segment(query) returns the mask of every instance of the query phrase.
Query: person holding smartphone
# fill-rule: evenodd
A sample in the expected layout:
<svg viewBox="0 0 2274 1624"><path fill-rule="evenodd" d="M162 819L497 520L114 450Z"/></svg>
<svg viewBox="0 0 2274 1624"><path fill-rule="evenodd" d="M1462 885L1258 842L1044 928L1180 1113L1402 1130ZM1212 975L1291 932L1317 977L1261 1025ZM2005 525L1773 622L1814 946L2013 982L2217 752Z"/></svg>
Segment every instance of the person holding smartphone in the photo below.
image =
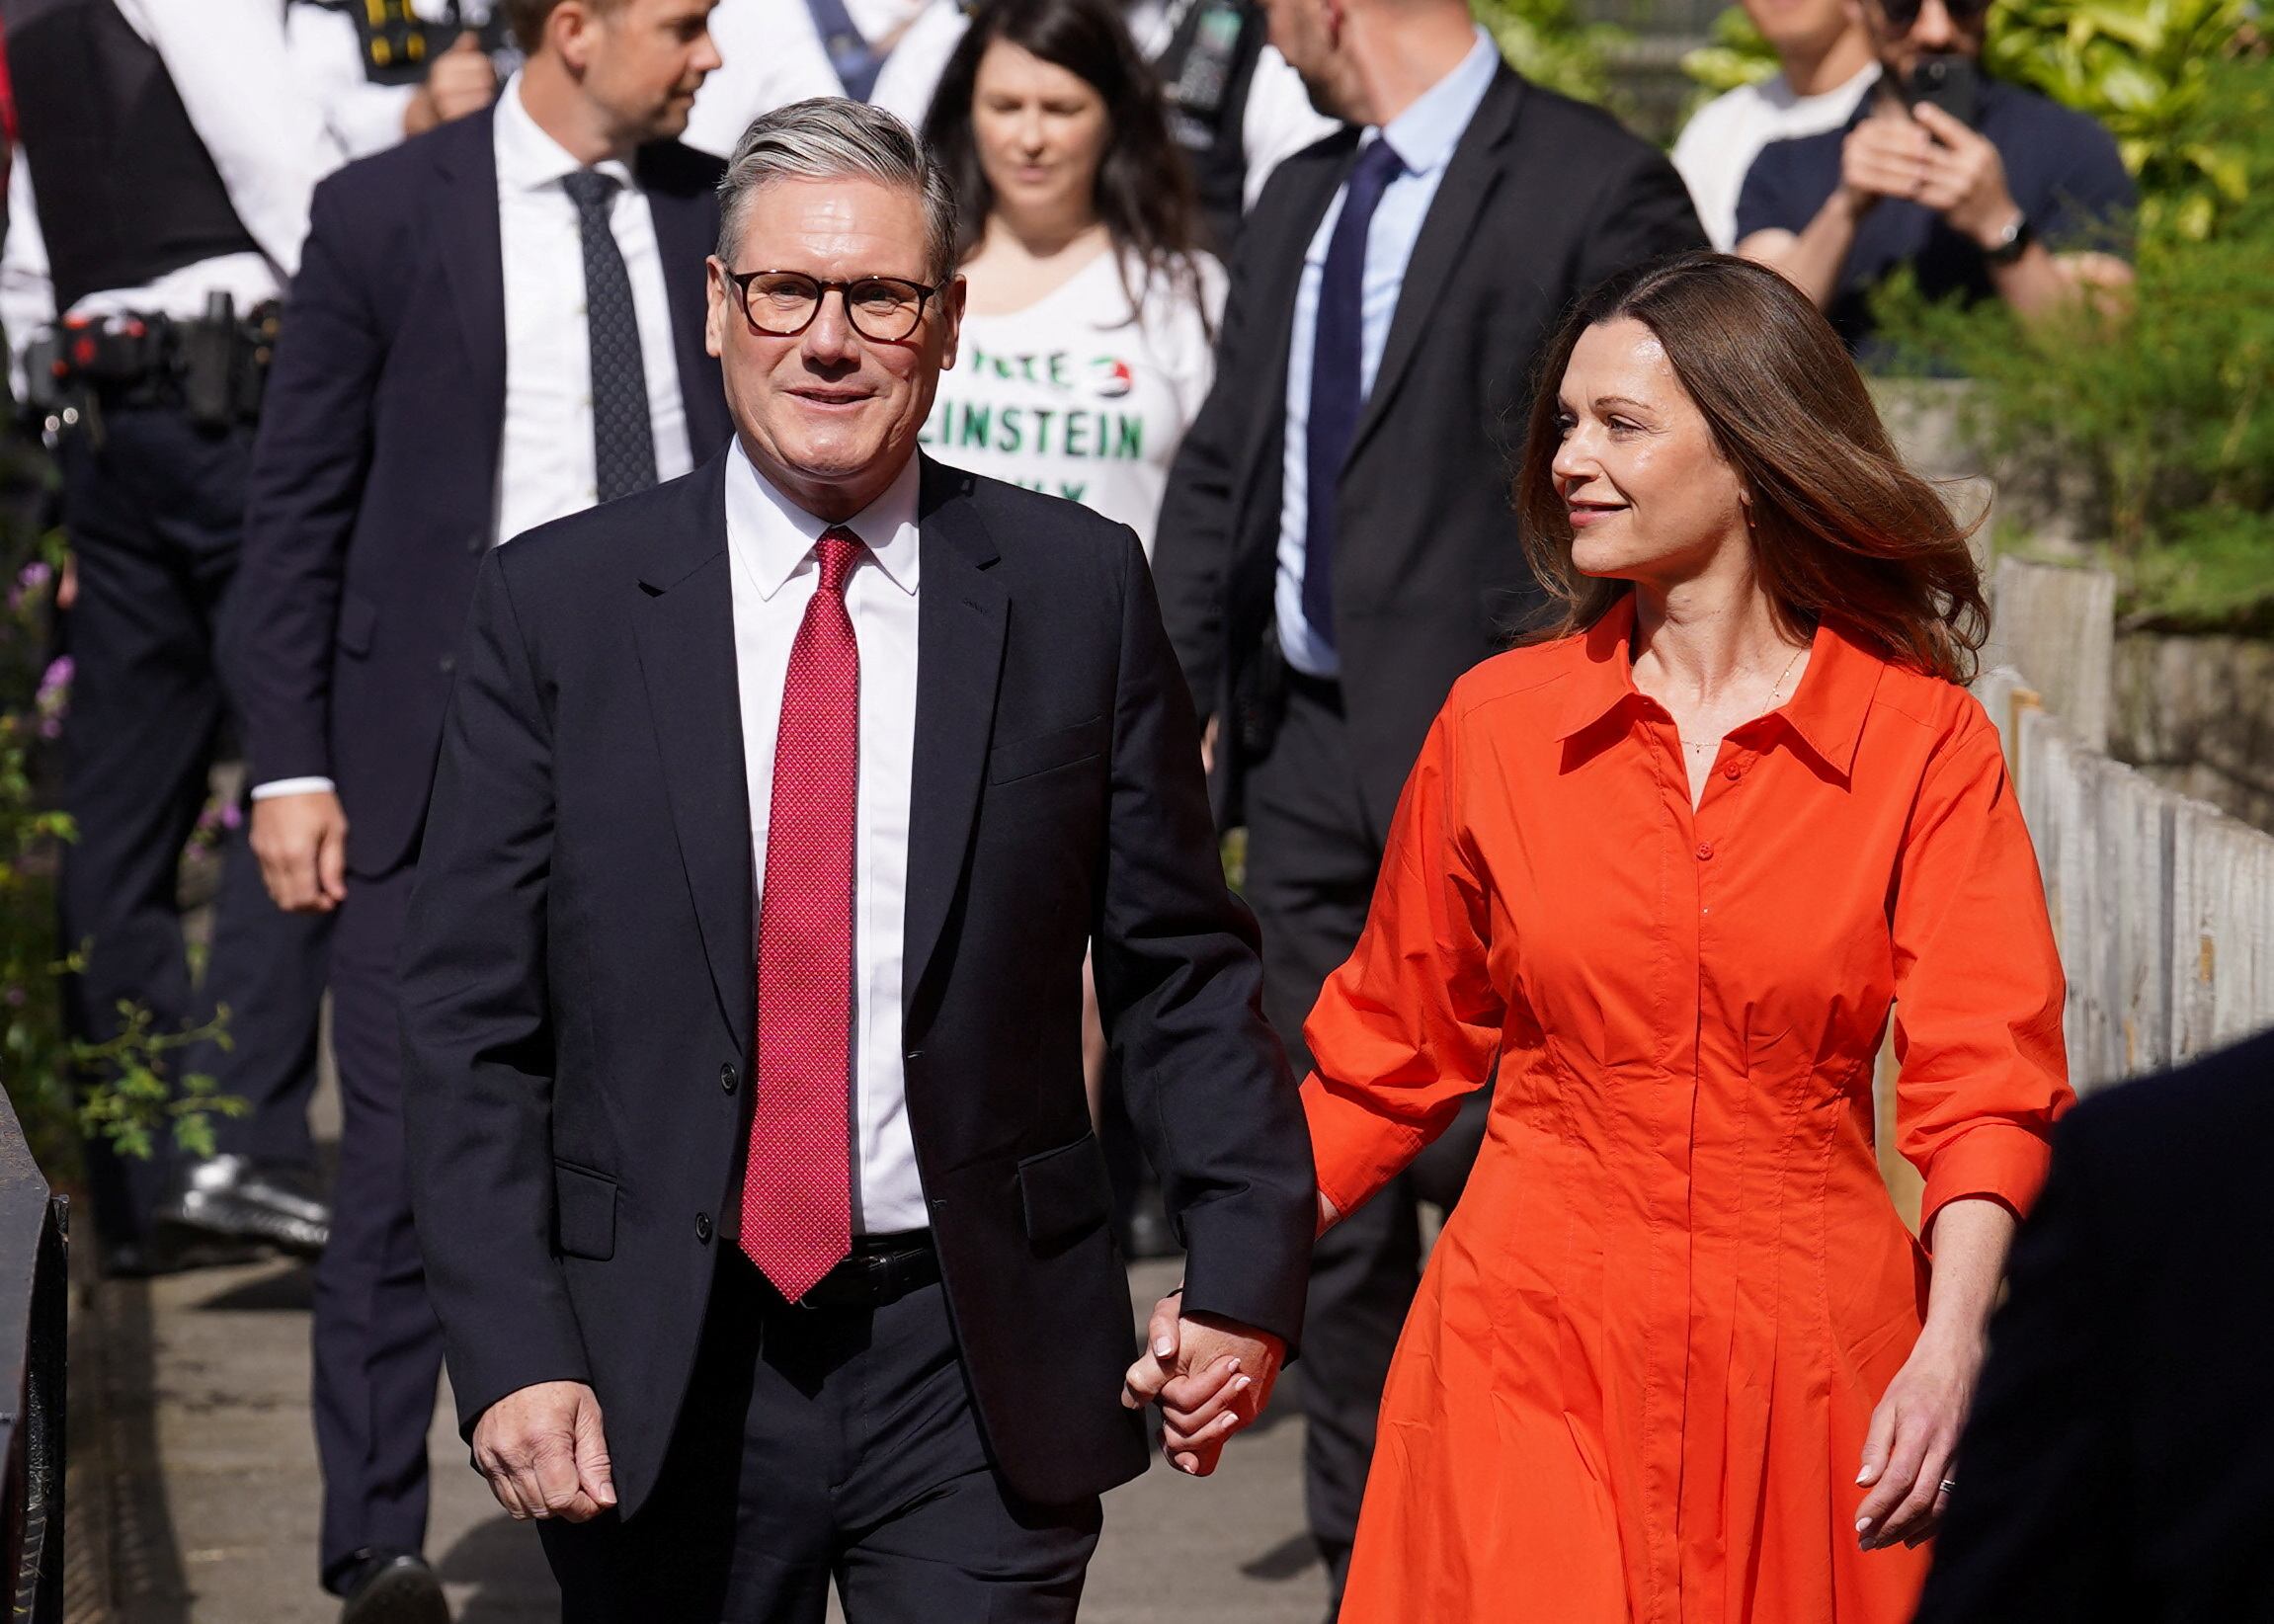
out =
<svg viewBox="0 0 2274 1624"><path fill-rule="evenodd" d="M1882 74L1843 127L1767 145L1746 175L1738 203L1738 252L1780 270L1824 309L1852 351L1868 355L1872 330L1868 293L1899 267L1910 267L1928 297L2005 298L2026 321L2060 309L2092 290L2119 293L2132 284L2127 228L2139 197L2111 136L2094 121L2023 88L1989 78L1980 69L1990 0L1854 0Z"/></svg>

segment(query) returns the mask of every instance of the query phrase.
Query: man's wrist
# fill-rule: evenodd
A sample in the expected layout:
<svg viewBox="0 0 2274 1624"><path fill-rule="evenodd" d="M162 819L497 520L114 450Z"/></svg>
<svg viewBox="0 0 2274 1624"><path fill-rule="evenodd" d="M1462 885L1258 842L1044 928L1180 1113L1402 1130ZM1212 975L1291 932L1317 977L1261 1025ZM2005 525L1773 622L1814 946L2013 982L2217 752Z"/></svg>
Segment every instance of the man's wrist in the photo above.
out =
<svg viewBox="0 0 2274 1624"><path fill-rule="evenodd" d="M2026 252L2033 237L2026 214L2017 206L2009 206L2004 210L1991 216L1994 223L1974 237L1992 267L2011 265Z"/></svg>

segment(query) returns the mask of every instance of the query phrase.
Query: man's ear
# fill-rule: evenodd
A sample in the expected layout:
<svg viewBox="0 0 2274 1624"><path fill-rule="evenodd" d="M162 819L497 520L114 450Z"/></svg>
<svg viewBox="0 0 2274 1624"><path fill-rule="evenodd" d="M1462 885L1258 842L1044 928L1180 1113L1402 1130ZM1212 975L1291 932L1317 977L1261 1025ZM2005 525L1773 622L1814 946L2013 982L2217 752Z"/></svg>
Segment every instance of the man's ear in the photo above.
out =
<svg viewBox="0 0 2274 1624"><path fill-rule="evenodd" d="M723 359L727 321L733 312L732 285L726 279L726 268L716 256L706 258L706 299L705 344L706 354L714 359Z"/></svg>
<svg viewBox="0 0 2274 1624"><path fill-rule="evenodd" d="M961 322L966 306L967 284L964 277L958 272L941 295L943 334L940 365L942 370L952 368L958 356Z"/></svg>
<svg viewBox="0 0 2274 1624"><path fill-rule="evenodd" d="M601 20L587 0L560 0L546 16L540 49L550 50L574 73L581 75L589 66L594 49L596 33Z"/></svg>

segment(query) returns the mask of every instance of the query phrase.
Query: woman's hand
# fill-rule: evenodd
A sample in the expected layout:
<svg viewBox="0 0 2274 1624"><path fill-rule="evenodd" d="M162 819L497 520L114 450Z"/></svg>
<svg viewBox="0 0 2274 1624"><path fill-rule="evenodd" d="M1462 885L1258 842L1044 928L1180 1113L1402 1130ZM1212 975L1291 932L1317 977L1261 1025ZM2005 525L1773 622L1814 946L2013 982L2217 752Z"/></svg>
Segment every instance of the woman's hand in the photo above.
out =
<svg viewBox="0 0 2274 1624"><path fill-rule="evenodd" d="M1939 1335L1924 1333L1875 1410L1867 1436L1858 1483L1871 1489L1860 1507L1856 1527L1861 1549L1870 1551L1902 1542L1914 1546L1932 1535L1945 1508L1956 1448L1983 1360L1985 1343L1981 1335Z"/></svg>

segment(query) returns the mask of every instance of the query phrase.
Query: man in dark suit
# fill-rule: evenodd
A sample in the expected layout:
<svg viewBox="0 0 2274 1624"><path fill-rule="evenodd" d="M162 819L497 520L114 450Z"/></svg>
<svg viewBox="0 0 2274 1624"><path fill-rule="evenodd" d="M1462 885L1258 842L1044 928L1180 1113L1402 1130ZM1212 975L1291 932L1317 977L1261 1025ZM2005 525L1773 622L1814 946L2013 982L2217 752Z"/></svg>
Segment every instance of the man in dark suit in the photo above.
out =
<svg viewBox="0 0 2274 1624"><path fill-rule="evenodd" d="M442 1356L411 1219L404 1158L395 966L461 626L484 554L520 529L676 475L722 447L729 433L715 362L705 355L699 262L715 231L717 162L671 141L715 55L704 29L710 0L524 0L511 9L529 60L493 107L342 171L316 191L310 233L286 310L252 475L238 657L254 806L252 843L275 900L286 909L338 913L331 974L343 1113L336 1227L315 1281L315 1416L326 1484L321 1577L359 1612L404 1592L441 1617L441 1592L417 1558L427 1511L426 1442Z"/></svg>
<svg viewBox="0 0 2274 1624"><path fill-rule="evenodd" d="M1323 981L1357 941L1396 800L1425 732L1455 679L1539 606L1510 511L1510 445L1525 416L1535 356L1569 302L1615 270L1704 241L1681 183L1662 157L1601 114L1528 84L1506 68L1459 0L1271 0L1272 40L1344 130L1282 164L1251 214L1235 269L1212 394L1180 448L1162 515L1154 561L1167 622L1211 738L1219 815L1249 828L1246 894L1263 930L1266 1010L1302 1069L1301 1027ZM1312 1527L1338 1583L1352 1538L1386 1365L1418 1280L1417 1192L1444 1201L1457 1192L1483 1128L1483 1096L1421 1165L1320 1242L1305 1334L1308 1496Z"/></svg>
<svg viewBox="0 0 2274 1624"><path fill-rule="evenodd" d="M1990 1326L1990 1348L1965 1434L1918 1624L2233 1624L2274 1619L2274 1565L2266 1557L2267 1526L2274 1522L2274 1421L2262 1400L2268 1345L2274 1345L2274 1276L2257 1251L2266 1229L2265 1148L2274 1142L2274 1033L2267 1033L2166 1076L2132 1083L2085 1100L2060 1124L2049 1178L2011 1253L2008 1296Z"/></svg>
<svg viewBox="0 0 2274 1624"><path fill-rule="evenodd" d="M1315 1192L1293 1081L1261 1013L1253 922L1223 884L1197 764L1198 735L1134 534L1078 507L931 463L914 449L962 313L946 181L889 113L834 98L794 104L754 123L727 171L708 327L738 432L730 449L682 481L531 533L485 560L460 657L403 961L407 1098L416 1210L463 1427L501 1504L539 1519L570 1620L716 1619L820 1624L833 1578L853 1624L1072 1620L1106 1489L1143 1469L1144 1430L1117 1395L1133 1333L1081 1069L1082 960L1093 941L1098 1004L1190 1259L1180 1337L1200 1373L1236 1356L1252 1382L1224 1428L1253 1418L1298 1326Z"/></svg>

